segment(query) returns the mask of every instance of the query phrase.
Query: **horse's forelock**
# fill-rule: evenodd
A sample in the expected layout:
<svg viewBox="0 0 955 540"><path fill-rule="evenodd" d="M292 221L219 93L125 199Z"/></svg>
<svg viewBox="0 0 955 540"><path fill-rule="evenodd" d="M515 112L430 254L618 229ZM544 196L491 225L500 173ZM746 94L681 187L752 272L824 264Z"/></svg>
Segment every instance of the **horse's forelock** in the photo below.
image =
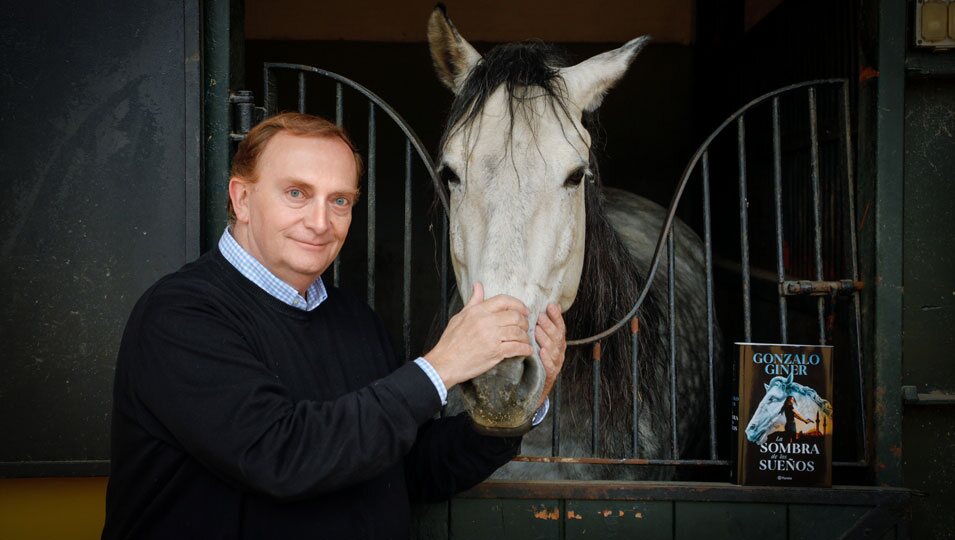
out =
<svg viewBox="0 0 955 540"><path fill-rule="evenodd" d="M489 51L472 70L453 102L439 147L442 151L450 137L460 130L464 130L466 145L473 150L470 140L470 131L474 123L479 117L492 94L499 88L503 88L506 93L510 119L510 128L507 135L510 142L513 135L515 113L520 109L529 107L532 101L539 98L549 98L556 114L558 106L564 115L569 116L566 86L558 70L568 64L565 56L554 47L540 42L524 42L498 45Z"/></svg>
<svg viewBox="0 0 955 540"><path fill-rule="evenodd" d="M453 101L446 128L448 132L455 126L466 124L473 120L483 107L486 101L495 90L503 85L512 100L519 100L526 96L514 94L517 89L537 87L553 97L561 99L566 98L566 90L559 76L559 69L567 64L565 57L552 46L535 42L500 44L489 51L472 70Z"/></svg>

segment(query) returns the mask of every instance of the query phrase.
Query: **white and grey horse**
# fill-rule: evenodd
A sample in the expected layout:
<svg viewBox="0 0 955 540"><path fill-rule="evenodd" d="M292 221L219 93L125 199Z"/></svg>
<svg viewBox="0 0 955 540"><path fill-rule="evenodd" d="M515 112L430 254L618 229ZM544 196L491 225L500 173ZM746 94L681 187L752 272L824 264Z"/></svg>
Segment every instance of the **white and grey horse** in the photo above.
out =
<svg viewBox="0 0 955 540"><path fill-rule="evenodd" d="M765 444L769 436L773 433L783 431L786 421L782 408L785 400L792 395L795 399L795 411L804 418L822 424L814 427L818 430L824 429L828 433L832 432L832 419L833 409L829 401L820 396L813 388L794 382L793 373L789 373L788 377L779 376L772 378L768 384L764 384L766 393L760 402L752 418L745 428L745 432L748 440L757 444Z"/></svg>
<svg viewBox="0 0 955 540"><path fill-rule="evenodd" d="M450 202L450 250L459 292L469 294L472 282L481 281L488 296L505 293L521 299L531 309L531 337L537 315L552 301L565 311L569 337L582 338L604 330L627 313L644 286L666 211L657 204L626 192L601 187L588 126L605 93L620 79L649 39L644 36L570 67L551 47L538 43L501 44L482 56L459 33L441 5L430 16L428 31L432 56L439 79L456 94L439 151L438 170ZM629 335L624 331L604 340L600 376L600 448L605 457L671 458L671 436L666 259L640 311L638 449L631 442L632 403ZM706 302L703 246L698 236L681 221L675 224L676 261L675 312L677 353L676 374L678 454L684 457L706 439L708 382ZM507 434L527 426L541 395L544 376L537 356L507 360L490 372L460 387L463 402L477 425ZM588 348L570 348L561 379L560 455L587 456L591 447L592 371ZM547 421L524 437L523 454L551 455L551 421ZM539 464L509 464L505 476L541 477ZM564 467L543 476L600 477L600 472Z"/></svg>

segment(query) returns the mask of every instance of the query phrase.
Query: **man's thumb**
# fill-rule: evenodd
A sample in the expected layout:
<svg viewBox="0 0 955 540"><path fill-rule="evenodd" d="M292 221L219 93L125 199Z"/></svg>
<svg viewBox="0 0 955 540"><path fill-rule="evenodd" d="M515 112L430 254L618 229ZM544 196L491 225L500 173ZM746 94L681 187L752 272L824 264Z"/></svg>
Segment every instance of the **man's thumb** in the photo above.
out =
<svg viewBox="0 0 955 540"><path fill-rule="evenodd" d="M470 307L481 303L484 299L484 292L482 284L479 282L475 282L472 286L472 294L465 307Z"/></svg>

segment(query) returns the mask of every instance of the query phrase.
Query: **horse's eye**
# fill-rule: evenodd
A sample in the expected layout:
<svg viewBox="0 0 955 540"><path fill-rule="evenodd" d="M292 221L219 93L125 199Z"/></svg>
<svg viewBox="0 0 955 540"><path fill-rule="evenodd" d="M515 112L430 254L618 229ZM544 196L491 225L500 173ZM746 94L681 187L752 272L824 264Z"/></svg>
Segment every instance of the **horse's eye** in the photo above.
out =
<svg viewBox="0 0 955 540"><path fill-rule="evenodd" d="M439 176L442 183L447 186L460 183L460 179L456 173L449 167L446 166L441 168L439 172Z"/></svg>
<svg viewBox="0 0 955 540"><path fill-rule="evenodd" d="M589 179L591 175L590 171L585 167L580 167L568 175L564 182L564 187L574 187L579 185L585 178Z"/></svg>

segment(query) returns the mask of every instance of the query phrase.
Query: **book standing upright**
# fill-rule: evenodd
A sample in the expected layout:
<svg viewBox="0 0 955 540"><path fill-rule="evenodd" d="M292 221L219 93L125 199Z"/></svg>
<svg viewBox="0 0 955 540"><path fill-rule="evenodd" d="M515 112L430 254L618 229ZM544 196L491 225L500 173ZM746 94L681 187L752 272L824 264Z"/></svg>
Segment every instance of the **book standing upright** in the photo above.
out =
<svg viewBox="0 0 955 540"><path fill-rule="evenodd" d="M736 481L741 484L803 486L831 486L833 418L832 397L832 346L737 343L739 355L739 391L736 429L737 451Z"/></svg>

